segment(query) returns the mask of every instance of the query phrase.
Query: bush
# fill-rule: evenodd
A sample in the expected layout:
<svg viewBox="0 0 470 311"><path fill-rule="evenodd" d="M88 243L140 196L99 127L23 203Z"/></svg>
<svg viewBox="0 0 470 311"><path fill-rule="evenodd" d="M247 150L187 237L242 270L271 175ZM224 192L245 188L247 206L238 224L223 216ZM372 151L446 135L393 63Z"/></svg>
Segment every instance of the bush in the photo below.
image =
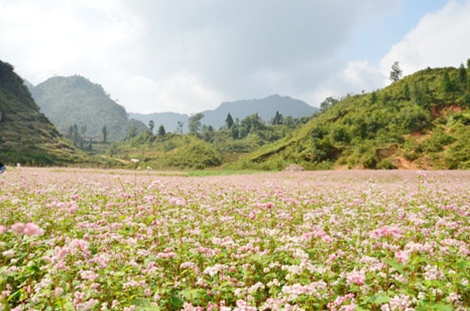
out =
<svg viewBox="0 0 470 311"><path fill-rule="evenodd" d="M384 169L388 170L393 169L397 169L397 168L389 158L386 158L379 162L376 167L378 169Z"/></svg>
<svg viewBox="0 0 470 311"><path fill-rule="evenodd" d="M164 160L167 165L182 168L199 169L203 169L208 167L212 167L221 165L222 161L222 157L220 153L215 150L212 146L207 143L203 142L197 142L191 144L184 148L180 149L173 154L167 154Z"/></svg>

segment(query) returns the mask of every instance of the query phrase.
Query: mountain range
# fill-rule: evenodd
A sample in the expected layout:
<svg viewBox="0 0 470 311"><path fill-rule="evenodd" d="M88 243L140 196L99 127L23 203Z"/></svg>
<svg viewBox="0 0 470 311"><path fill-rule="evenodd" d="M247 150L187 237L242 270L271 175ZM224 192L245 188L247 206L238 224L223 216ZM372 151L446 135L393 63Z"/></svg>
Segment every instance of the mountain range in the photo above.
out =
<svg viewBox="0 0 470 311"><path fill-rule="evenodd" d="M277 111L285 117L288 116L295 118L307 117L318 111L318 108L313 107L302 101L287 96L274 95L261 99L243 100L239 100L231 102L223 102L215 109L202 111L203 117L200 123L218 129L223 126L229 113L235 121L237 119L241 120L250 115L257 113L260 118L268 123L274 116ZM147 124L153 120L156 128L162 124L167 131L174 131L178 126L178 122L184 123L183 132L187 132L188 121L190 116L186 114L181 114L170 112L163 113L153 113L149 114L129 113L129 117L139 120Z"/></svg>

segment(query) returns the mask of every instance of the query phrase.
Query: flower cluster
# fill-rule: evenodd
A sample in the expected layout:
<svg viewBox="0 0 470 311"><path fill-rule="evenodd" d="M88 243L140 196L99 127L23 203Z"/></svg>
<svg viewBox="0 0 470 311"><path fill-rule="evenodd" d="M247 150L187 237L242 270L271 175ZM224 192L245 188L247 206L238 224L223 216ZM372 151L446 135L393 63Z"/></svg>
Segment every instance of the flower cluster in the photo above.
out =
<svg viewBox="0 0 470 311"><path fill-rule="evenodd" d="M364 310L400 311L425 310L470 310L469 272L470 262L469 218L470 173L466 172L343 172L285 172L269 174L196 177L161 176L157 171L91 171L20 167L17 174L4 175L0 192L0 310L192 310L252 311L257 310L320 310L341 311Z"/></svg>

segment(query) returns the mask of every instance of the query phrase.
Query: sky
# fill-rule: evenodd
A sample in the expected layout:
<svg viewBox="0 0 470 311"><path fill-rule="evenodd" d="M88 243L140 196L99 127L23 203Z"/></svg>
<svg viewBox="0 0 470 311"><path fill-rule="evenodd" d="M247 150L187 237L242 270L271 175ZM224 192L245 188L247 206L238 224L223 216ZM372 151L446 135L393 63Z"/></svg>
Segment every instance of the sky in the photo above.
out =
<svg viewBox="0 0 470 311"><path fill-rule="evenodd" d="M340 98L351 93L369 92L384 87L390 83L389 76L392 64L398 62L405 76L428 67L458 67L470 57L470 0L207 0L0 0L0 60L14 65L16 74L36 85L54 76L80 75L102 86L111 97L129 112L150 113L167 111L190 114L216 108L224 101L262 98L275 94L297 98L317 108L326 97Z"/></svg>

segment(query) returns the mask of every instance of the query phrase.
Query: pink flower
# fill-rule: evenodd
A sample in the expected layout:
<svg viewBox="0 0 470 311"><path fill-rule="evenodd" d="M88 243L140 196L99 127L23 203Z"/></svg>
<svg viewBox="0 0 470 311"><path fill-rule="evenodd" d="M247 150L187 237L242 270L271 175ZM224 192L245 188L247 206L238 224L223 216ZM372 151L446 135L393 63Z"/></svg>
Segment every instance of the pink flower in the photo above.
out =
<svg viewBox="0 0 470 311"><path fill-rule="evenodd" d="M0 234L2 234L8 231L8 228L2 225L0 225Z"/></svg>
<svg viewBox="0 0 470 311"><path fill-rule="evenodd" d="M184 198L178 197L174 197L170 198L170 203L177 206L186 206L186 200Z"/></svg>
<svg viewBox="0 0 470 311"><path fill-rule="evenodd" d="M313 237L312 236L316 238L321 238L325 243L329 243L331 240L331 238L324 230L320 229L313 232L308 232L303 234L302 237L307 240L309 240Z"/></svg>
<svg viewBox="0 0 470 311"><path fill-rule="evenodd" d="M236 304L237 306L238 307L234 308L234 311L255 311L257 310L256 307L253 307L249 305L246 301L239 299L241 300L237 300Z"/></svg>
<svg viewBox="0 0 470 311"><path fill-rule="evenodd" d="M253 220L256 218L256 212L253 210L252 210L249 215L249 217L252 221Z"/></svg>
<svg viewBox="0 0 470 311"><path fill-rule="evenodd" d="M23 234L30 236L37 235L41 235L44 233L42 229L37 225L33 223L27 223L24 228L23 230Z"/></svg>
<svg viewBox="0 0 470 311"><path fill-rule="evenodd" d="M396 226L381 226L383 227L377 229L370 232L371 237L378 238L380 238L384 236L399 237L403 236L402 235L402 233L401 229Z"/></svg>
<svg viewBox="0 0 470 311"><path fill-rule="evenodd" d="M11 226L11 230L15 233L19 235L22 234L23 234L23 230L25 226L25 224L21 223L16 223Z"/></svg>
<svg viewBox="0 0 470 311"><path fill-rule="evenodd" d="M396 257L398 262L401 263L406 264L408 261L409 257L407 252L405 251L397 251L395 254Z"/></svg>
<svg viewBox="0 0 470 311"><path fill-rule="evenodd" d="M351 272L346 274L346 281L348 285L354 285L352 284L359 286L365 284L365 275L363 271L353 271Z"/></svg>
<svg viewBox="0 0 470 311"><path fill-rule="evenodd" d="M39 226L33 223L28 223L26 224L18 222L20 223L16 223L11 226L11 230L15 233L19 235L29 235L27 236L42 235L44 231L40 229Z"/></svg>

